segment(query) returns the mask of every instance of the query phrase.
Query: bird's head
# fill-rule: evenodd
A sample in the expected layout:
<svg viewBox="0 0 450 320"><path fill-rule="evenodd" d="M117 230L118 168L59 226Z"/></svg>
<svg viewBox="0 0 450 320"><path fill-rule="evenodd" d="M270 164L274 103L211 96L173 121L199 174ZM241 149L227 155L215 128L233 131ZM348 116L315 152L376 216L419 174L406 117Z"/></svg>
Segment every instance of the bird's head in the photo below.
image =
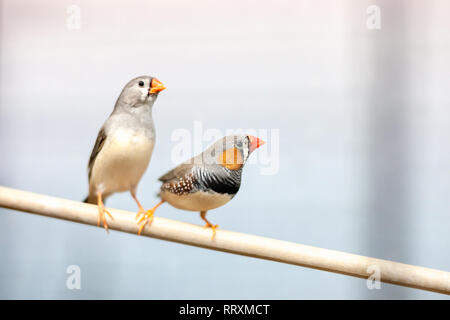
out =
<svg viewBox="0 0 450 320"><path fill-rule="evenodd" d="M208 150L206 154L210 163L216 163L230 170L238 170L242 168L251 153L265 143L263 140L251 135L229 135L214 143Z"/></svg>
<svg viewBox="0 0 450 320"><path fill-rule="evenodd" d="M127 108L136 108L141 106L152 105L161 91L165 89L165 87L159 80L154 77L150 76L140 76L128 82L123 89L117 101L116 105L119 104Z"/></svg>

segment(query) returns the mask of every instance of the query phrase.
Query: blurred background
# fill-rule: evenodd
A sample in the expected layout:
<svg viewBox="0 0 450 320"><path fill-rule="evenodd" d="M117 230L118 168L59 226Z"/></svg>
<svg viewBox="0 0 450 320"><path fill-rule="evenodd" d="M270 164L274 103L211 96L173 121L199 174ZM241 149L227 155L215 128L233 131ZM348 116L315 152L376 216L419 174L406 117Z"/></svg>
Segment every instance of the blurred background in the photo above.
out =
<svg viewBox="0 0 450 320"><path fill-rule="evenodd" d="M132 78L144 74L156 76L169 88L160 94L153 111L158 136L151 163L139 186L138 195L145 208L156 204L157 178L175 165L171 160L173 131L180 129L193 130L194 121L200 121L205 129L279 129L279 170L274 175L262 175L258 163L246 166L240 193L227 205L210 212L208 217L222 228L405 263L450 271L450 197L450 148L450 100L448 94L450 79L450 2L443 0L303 1L99 1L1 0L0 69L0 185L81 201L87 195L87 162L99 128L109 115L123 86ZM0 298L5 299L319 299L446 299L443 295L383 284L380 290L367 290L366 281L336 274L195 248L113 231L109 235L102 229L0 208ZM180 211L164 204L156 215L202 225L197 213ZM107 206L134 211L138 210L127 192L110 197ZM67 266L78 265L81 270L81 290L66 289Z"/></svg>

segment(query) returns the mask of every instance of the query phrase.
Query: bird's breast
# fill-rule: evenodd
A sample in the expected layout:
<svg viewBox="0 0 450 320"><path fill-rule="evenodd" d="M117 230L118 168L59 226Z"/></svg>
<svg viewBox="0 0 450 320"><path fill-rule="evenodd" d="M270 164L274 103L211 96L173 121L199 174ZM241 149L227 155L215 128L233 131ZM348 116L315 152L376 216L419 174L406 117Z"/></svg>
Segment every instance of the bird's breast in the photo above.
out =
<svg viewBox="0 0 450 320"><path fill-rule="evenodd" d="M129 190L136 186L147 168L150 161L154 145L154 141L144 132L129 130L115 130L114 134L109 134L105 144L94 163L92 179L96 186L104 192L117 192Z"/></svg>
<svg viewBox="0 0 450 320"><path fill-rule="evenodd" d="M161 193L161 199L167 202L174 207L179 209L193 211L206 211L214 209L224 205L232 199L232 195L228 194L224 194L213 192L197 191L197 192L178 195L164 189Z"/></svg>

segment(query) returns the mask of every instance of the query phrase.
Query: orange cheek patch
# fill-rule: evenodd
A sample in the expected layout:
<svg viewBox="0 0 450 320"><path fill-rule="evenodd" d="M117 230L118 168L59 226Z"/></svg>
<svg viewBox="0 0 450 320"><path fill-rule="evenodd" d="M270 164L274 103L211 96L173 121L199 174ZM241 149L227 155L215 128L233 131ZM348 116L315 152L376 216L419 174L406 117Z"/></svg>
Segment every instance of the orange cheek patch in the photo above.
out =
<svg viewBox="0 0 450 320"><path fill-rule="evenodd" d="M228 169L233 171L242 168L243 164L243 159L239 150L235 148L232 148L225 151L220 155L218 156L218 160L219 164Z"/></svg>

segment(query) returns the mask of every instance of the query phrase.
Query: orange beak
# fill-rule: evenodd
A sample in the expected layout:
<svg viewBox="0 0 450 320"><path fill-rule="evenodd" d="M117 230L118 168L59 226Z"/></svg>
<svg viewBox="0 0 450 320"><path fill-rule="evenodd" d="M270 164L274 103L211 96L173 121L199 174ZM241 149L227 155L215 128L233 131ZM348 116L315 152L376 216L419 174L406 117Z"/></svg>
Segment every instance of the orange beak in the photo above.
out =
<svg viewBox="0 0 450 320"><path fill-rule="evenodd" d="M250 152L252 152L256 149L265 144L266 142L262 140L257 137L250 135L248 135L249 140L250 144L249 146Z"/></svg>
<svg viewBox="0 0 450 320"><path fill-rule="evenodd" d="M158 80L159 79L153 78L151 82L150 88L149 91L150 94L157 93L167 88Z"/></svg>

